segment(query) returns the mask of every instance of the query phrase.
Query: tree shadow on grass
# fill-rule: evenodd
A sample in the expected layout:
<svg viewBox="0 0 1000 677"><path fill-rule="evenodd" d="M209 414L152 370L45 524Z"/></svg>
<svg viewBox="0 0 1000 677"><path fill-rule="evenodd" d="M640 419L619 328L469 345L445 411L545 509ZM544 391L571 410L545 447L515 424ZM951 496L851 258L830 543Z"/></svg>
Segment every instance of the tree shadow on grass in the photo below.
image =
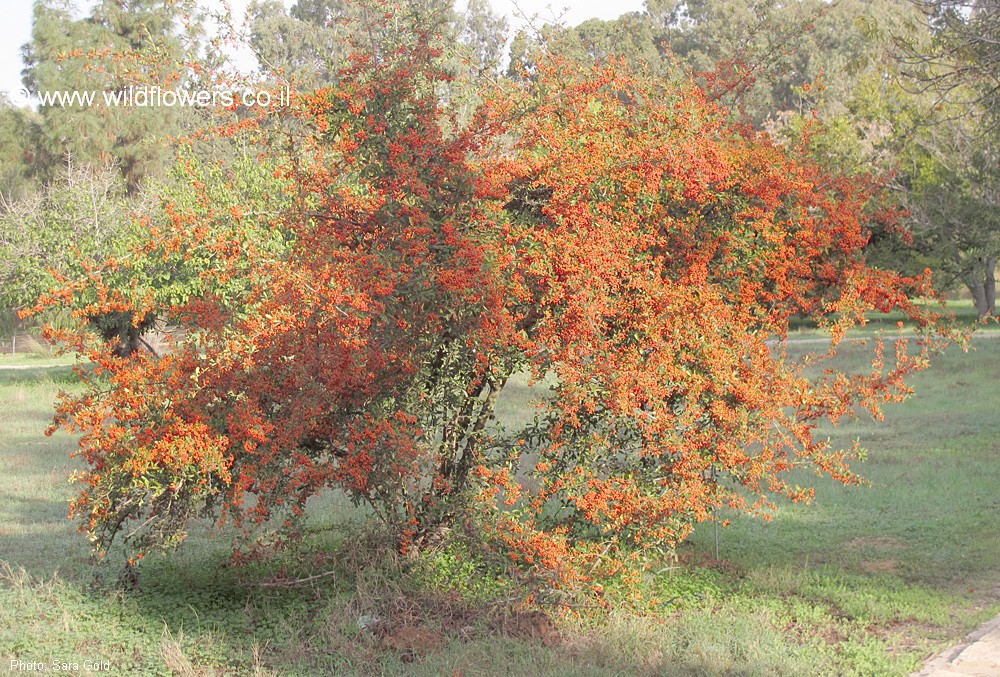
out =
<svg viewBox="0 0 1000 677"><path fill-rule="evenodd" d="M78 382L78 378L74 371L74 365L37 365L17 363L8 365L0 363L0 387L24 383L32 385L47 382L62 386L74 385Z"/></svg>
<svg viewBox="0 0 1000 677"><path fill-rule="evenodd" d="M23 570L35 578L48 579L54 576L78 581L83 568L88 568L89 546L87 539L76 531L75 524L67 519L68 507L65 501L40 499L2 493L0 497L0 562L5 562L14 570Z"/></svg>

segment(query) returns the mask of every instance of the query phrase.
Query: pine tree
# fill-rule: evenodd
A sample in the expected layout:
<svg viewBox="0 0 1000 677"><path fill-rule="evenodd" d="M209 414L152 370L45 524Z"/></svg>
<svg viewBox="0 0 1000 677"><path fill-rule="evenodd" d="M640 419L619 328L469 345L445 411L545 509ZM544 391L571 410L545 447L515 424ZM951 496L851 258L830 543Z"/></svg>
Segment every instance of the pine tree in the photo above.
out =
<svg viewBox="0 0 1000 677"><path fill-rule="evenodd" d="M36 0L31 42L22 48L26 65L22 77L28 90L44 93L79 92L94 99L69 103L40 102L38 124L34 124L32 174L43 180L51 180L71 156L76 164L117 165L130 193L135 191L146 177L162 175L171 155L162 139L178 132L184 112L177 107L109 105L105 97L128 91L129 87L179 87L187 45L181 35L185 4L174 0L102 0L86 18L75 19L75 8L71 0Z"/></svg>

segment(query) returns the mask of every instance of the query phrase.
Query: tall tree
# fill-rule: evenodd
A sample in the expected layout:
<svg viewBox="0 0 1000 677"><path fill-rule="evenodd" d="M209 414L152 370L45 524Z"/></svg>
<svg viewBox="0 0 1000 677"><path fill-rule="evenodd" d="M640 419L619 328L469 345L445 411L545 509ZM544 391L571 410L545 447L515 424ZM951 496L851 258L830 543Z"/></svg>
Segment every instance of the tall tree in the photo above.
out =
<svg viewBox="0 0 1000 677"><path fill-rule="evenodd" d="M969 116L963 112L940 119L936 114L932 123L916 130L904 150L905 163L897 176L902 198L911 211L914 237L913 252L923 260L932 260L944 288L960 283L967 288L979 317L996 316L996 284L997 264L1000 259L1000 167L997 160L1000 141L995 133L982 131L978 123L983 119ZM953 108L937 104L935 114Z"/></svg>
<svg viewBox="0 0 1000 677"><path fill-rule="evenodd" d="M346 37L349 30L349 3L342 0L301 0L292 6L291 11L279 0L255 0L247 10L251 23L250 42L263 69L297 83L299 89L308 90L331 84L345 54Z"/></svg>
<svg viewBox="0 0 1000 677"><path fill-rule="evenodd" d="M129 87L155 87L174 88L181 86L185 60L195 48L187 41L195 36L181 34L184 30L197 31L195 25L181 21L191 13L190 2L178 0L101 0L88 17L78 20L72 0L36 0L31 41L23 49L25 62L24 83L32 92L93 94L92 101L44 102L39 106L40 121L35 128L33 173L46 180L53 178L70 155L78 163L91 163L99 166L114 163L122 173L128 190L133 192L146 177L162 175L169 165L170 152L162 142L167 135L177 132L183 111L178 107L165 105L138 106L107 102L103 96L126 92Z"/></svg>
<svg viewBox="0 0 1000 677"><path fill-rule="evenodd" d="M822 82L824 89L820 113L825 117L844 113L857 81L867 70L878 69L888 53L878 33L895 33L916 22L920 15L912 6L887 0L846 0L834 3L811 0L789 3L742 0L698 0L682 3L665 0L651 0L648 5L652 20L659 29L659 43L681 57L694 71L721 75L725 84L735 87L740 95L740 102L757 124L782 112L803 112L800 88Z"/></svg>
<svg viewBox="0 0 1000 677"><path fill-rule="evenodd" d="M944 100L965 105L976 104L971 110L980 109L991 115L995 124L1000 118L1000 6L996 0L916 0L917 4L924 9L929 27L936 39L931 48L900 41L904 59L915 82L936 93Z"/></svg>
<svg viewBox="0 0 1000 677"><path fill-rule="evenodd" d="M31 133L38 121L36 113L28 108L16 107L6 100L0 100L0 202L0 209L3 209L2 203L8 203L12 200L22 197L32 188L33 183L30 178L30 166L35 154L31 140Z"/></svg>
<svg viewBox="0 0 1000 677"><path fill-rule="evenodd" d="M982 318L996 313L996 267L1000 251L1000 170L997 153L995 94L997 85L995 51L982 49L996 36L996 3L981 3L971 7L945 1L902 5L909 12L883 13L864 26L893 60L884 67L881 83L871 78L856 88L851 104L852 120L869 129L882 129L882 166L893 171L897 199L910 210L911 246L896 249L885 262L902 267L932 266L942 289L964 284Z"/></svg>
<svg viewBox="0 0 1000 677"><path fill-rule="evenodd" d="M470 49L469 62L476 71L484 73L489 72L498 72L502 63L507 40L507 22L505 18L495 13L487 0L469 0L466 10L460 16L461 24L458 31L459 41Z"/></svg>

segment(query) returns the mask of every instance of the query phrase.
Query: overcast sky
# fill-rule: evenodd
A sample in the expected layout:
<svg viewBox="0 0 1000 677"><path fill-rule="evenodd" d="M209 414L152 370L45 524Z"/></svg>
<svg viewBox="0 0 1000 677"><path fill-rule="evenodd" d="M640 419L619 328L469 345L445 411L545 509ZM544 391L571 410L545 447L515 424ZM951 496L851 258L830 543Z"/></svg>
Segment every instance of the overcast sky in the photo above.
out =
<svg viewBox="0 0 1000 677"><path fill-rule="evenodd" d="M561 16L564 22L570 25L576 25L589 18L611 19L628 12L642 10L643 0L619 0L615 2L595 0L489 0L495 10L508 16L512 26L522 23L518 16L536 16L548 20ZM30 39L33 0L2 0L4 15L0 23L0 92L14 92L21 87L20 72L22 68L20 47ZM231 6L240 12L248 4L249 0L232 0ZM220 0L202 0L201 5L218 5ZM87 0L76 0L81 6L93 4ZM295 0L284 0L288 6Z"/></svg>

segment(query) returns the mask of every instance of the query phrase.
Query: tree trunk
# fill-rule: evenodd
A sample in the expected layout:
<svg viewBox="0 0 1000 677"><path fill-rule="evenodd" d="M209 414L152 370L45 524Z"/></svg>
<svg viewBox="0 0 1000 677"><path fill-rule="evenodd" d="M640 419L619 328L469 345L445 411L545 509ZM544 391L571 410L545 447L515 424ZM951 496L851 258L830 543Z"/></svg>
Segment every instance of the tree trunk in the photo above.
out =
<svg viewBox="0 0 1000 677"><path fill-rule="evenodd" d="M142 335L156 324L156 317L152 314L146 314L137 327L133 322L134 317L132 311L109 311L88 317L90 323L107 343L116 343L114 354L120 357L129 357L137 353L144 344L155 356L155 351L142 339Z"/></svg>
<svg viewBox="0 0 1000 677"><path fill-rule="evenodd" d="M985 264L985 278L984 282L985 294L985 308L989 316L996 316L996 275L997 257L987 257Z"/></svg>
<svg viewBox="0 0 1000 677"><path fill-rule="evenodd" d="M996 315L996 282L995 271L997 263L997 257L986 257L980 260L981 268L974 270L966 277L965 283L972 296L978 316L983 318Z"/></svg>

